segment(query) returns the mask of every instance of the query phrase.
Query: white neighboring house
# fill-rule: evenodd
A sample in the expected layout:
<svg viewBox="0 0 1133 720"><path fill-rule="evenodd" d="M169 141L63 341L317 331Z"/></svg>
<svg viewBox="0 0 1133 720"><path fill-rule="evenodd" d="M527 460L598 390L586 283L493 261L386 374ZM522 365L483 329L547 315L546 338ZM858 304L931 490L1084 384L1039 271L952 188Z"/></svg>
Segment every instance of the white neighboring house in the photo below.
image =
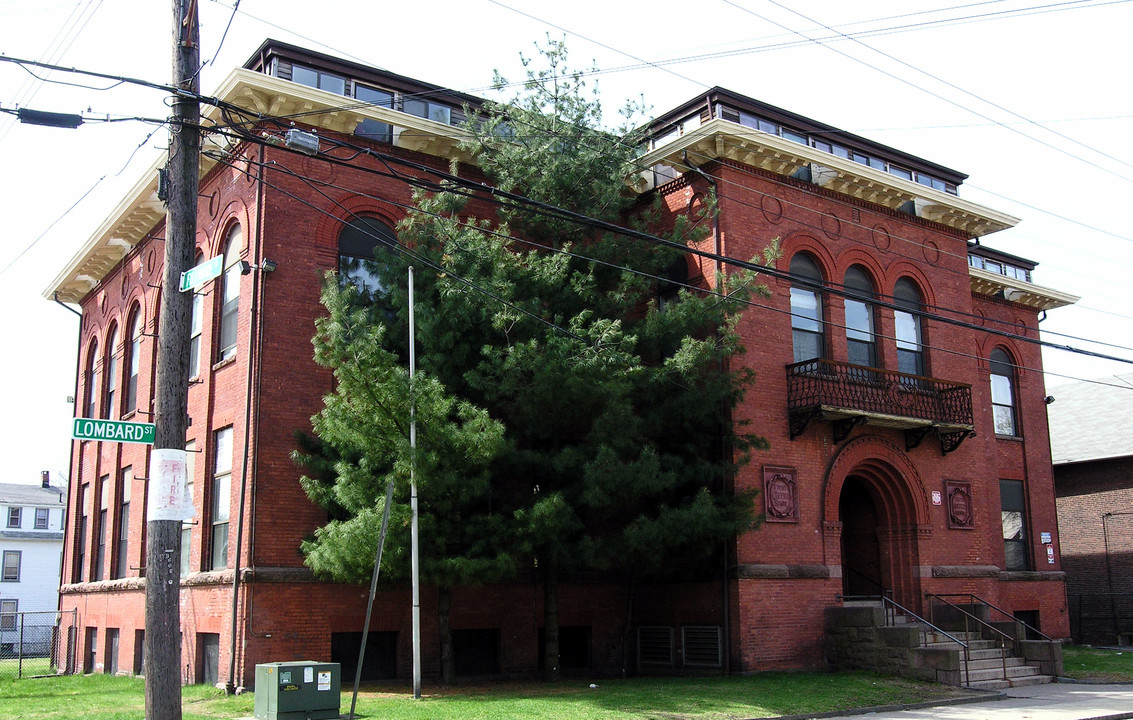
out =
<svg viewBox="0 0 1133 720"><path fill-rule="evenodd" d="M50 485L49 477L45 472L40 485L0 483L0 558L2 562L0 573L0 658L17 653L22 634L24 654L49 651L50 630L55 624L54 614L57 610L65 521L66 491Z"/></svg>

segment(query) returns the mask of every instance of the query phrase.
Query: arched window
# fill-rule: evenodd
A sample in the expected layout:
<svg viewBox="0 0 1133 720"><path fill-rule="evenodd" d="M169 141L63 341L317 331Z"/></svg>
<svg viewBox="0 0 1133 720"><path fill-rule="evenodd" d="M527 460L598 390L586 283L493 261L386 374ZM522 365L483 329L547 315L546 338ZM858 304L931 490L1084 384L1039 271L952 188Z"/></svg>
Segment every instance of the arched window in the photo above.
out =
<svg viewBox="0 0 1133 720"><path fill-rule="evenodd" d="M221 313L217 347L219 360L224 360L233 356L236 351L241 276L244 272L244 266L240 261L240 254L242 247L242 229L237 223L229 230L226 240L224 254L224 270L222 278L221 305Z"/></svg>
<svg viewBox="0 0 1133 720"><path fill-rule="evenodd" d="M125 393L125 400L124 411L128 413L137 409L138 381L141 351L140 351L142 332L142 314L139 306L135 306L131 315L128 327L128 335L129 341L127 352L126 365L128 372Z"/></svg>
<svg viewBox="0 0 1133 720"><path fill-rule="evenodd" d="M791 314L794 361L799 362L823 357L825 350L822 310L822 295L821 290L822 276L817 265L809 256L799 253L792 258L789 271L794 281L791 290Z"/></svg>
<svg viewBox="0 0 1133 720"><path fill-rule="evenodd" d="M104 364L106 379L106 398L102 409L104 418L112 418L116 416L115 403L117 399L118 376L118 364L115 349L117 342L117 326L112 325L107 337L106 356Z"/></svg>
<svg viewBox="0 0 1133 720"><path fill-rule="evenodd" d="M391 251L397 244L397 239L392 230L379 219L368 217L356 217L344 226L339 236L339 277L342 284L353 284L367 300L372 300L385 294L385 290L380 281L378 264L381 260L381 254Z"/></svg>
<svg viewBox="0 0 1133 720"><path fill-rule="evenodd" d="M85 372L86 387L85 408L85 418L97 418L98 382L98 345L97 340L92 340L88 354Z"/></svg>
<svg viewBox="0 0 1133 720"><path fill-rule="evenodd" d="M921 320L920 314L922 307L921 295L916 285L909 278L900 278L894 286L894 303L900 308L895 311L895 331L897 348L898 370L904 373L921 376L927 374L924 359Z"/></svg>
<svg viewBox="0 0 1133 720"><path fill-rule="evenodd" d="M1010 357L1002 348L995 348L990 355L990 366L991 394L995 434L1015 437L1019 434L1015 409L1014 390L1014 370L1015 366Z"/></svg>
<svg viewBox="0 0 1133 720"><path fill-rule="evenodd" d="M849 362L853 364L868 367L878 367L874 326L874 290L872 282L864 268L859 265L853 265L846 272L844 283L847 294L845 301L846 330Z"/></svg>
<svg viewBox="0 0 1133 720"><path fill-rule="evenodd" d="M203 324L203 293L193 292L191 316L189 372L190 378L197 378L200 374L201 346L201 340ZM199 254L195 258L194 266L201 264L203 256Z"/></svg>

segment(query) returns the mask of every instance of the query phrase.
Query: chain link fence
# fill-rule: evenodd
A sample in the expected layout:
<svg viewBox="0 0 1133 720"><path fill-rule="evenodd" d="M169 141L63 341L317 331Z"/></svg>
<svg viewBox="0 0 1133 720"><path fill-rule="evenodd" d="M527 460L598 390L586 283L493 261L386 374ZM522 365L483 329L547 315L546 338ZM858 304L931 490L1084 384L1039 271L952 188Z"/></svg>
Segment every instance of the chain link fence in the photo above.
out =
<svg viewBox="0 0 1133 720"><path fill-rule="evenodd" d="M0 614L0 680L68 674L74 671L74 642L73 633L64 633L62 629L65 624L71 627L75 627L75 610L64 612L20 612Z"/></svg>

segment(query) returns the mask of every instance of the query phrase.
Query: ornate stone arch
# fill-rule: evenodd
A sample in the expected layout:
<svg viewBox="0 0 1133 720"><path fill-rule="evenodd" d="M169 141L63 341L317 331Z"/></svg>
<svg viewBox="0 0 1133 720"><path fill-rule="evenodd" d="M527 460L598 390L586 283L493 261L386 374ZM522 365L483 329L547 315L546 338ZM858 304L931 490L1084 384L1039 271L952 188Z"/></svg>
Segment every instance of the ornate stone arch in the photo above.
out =
<svg viewBox="0 0 1133 720"><path fill-rule="evenodd" d="M886 439L871 435L864 435L847 443L832 460L826 475L823 510L825 521L838 518L838 505L843 483L850 474L862 475L874 482L887 512L894 513L888 519L927 527L930 521L925 487L915 466L901 449Z"/></svg>
<svg viewBox="0 0 1133 720"><path fill-rule="evenodd" d="M855 538L861 535L843 535L844 519L840 516L843 493L848 479L855 478L853 493L867 492L876 514L876 529L871 552L879 567L876 581L893 594L897 602L916 612L921 605L920 569L921 543L931 535L929 508L925 486L915 466L901 449L887 440L877 436L865 435L846 444L831 462L825 480L823 511L826 529L838 549L839 563L846 570L854 569L852 564L871 553L857 554L864 546L853 540L837 538Z"/></svg>

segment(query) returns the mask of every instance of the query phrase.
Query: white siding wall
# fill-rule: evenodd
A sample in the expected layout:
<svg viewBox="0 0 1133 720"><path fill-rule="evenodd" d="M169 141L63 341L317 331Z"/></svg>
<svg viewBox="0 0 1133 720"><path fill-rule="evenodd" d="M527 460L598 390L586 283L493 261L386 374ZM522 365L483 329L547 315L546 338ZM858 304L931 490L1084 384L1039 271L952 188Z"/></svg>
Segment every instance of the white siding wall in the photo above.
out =
<svg viewBox="0 0 1133 720"><path fill-rule="evenodd" d="M0 558L4 551L17 551L21 552L19 580L15 582L9 581L0 581L0 600L18 600L18 612L57 611L62 545L62 539L58 537L63 530L64 510L62 506L49 507L48 528L44 530L35 530L35 506L22 506L20 528L8 528L9 505L0 505ZM15 531L25 536L43 532L44 538L22 537L10 537Z"/></svg>

